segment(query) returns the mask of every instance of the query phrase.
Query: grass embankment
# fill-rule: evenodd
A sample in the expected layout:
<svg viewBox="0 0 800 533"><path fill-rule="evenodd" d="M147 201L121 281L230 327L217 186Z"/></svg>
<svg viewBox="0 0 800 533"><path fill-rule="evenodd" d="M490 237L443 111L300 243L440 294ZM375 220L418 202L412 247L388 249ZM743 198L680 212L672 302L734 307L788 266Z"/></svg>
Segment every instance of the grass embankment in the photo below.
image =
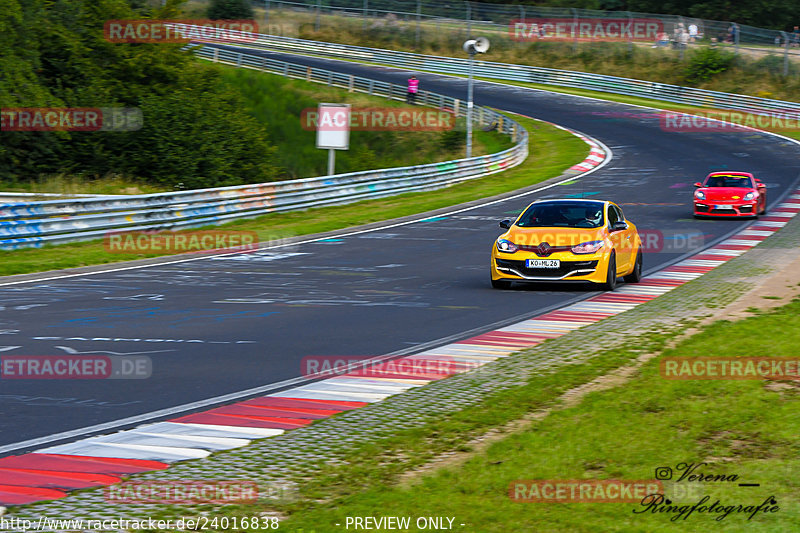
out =
<svg viewBox="0 0 800 533"><path fill-rule="evenodd" d="M300 125L303 111L315 111L320 102L349 103L353 108L372 107L408 107L406 103L316 84L250 70L224 67L223 79L245 97L246 111L266 127L270 141L277 147L276 158L285 171L281 179L289 179L324 175L327 171L327 150L316 149L316 132L305 129ZM336 152L336 173L343 173L374 169L430 163L463 157L465 140L462 123L452 130L435 132L352 131L350 135L350 150ZM498 151L512 146L508 136L480 131L476 136L475 156Z"/></svg>
<svg viewBox="0 0 800 533"><path fill-rule="evenodd" d="M256 231L261 242L279 238L328 231L422 212L521 188L558 175L585 156L588 148L583 141L564 131L540 122L518 117L519 121L530 133L530 154L526 161L514 169L440 190L406 194L394 197L346 205L314 209L311 217L307 211L267 215L252 219L239 221L218 227L225 229L248 230ZM10 275L116 262L157 256L162 254L119 254L106 252L101 241L86 242L12 251L0 251L0 275Z"/></svg>
<svg viewBox="0 0 800 533"><path fill-rule="evenodd" d="M730 356L796 357L800 338L800 299L788 305L737 322L717 321L670 348L665 348L666 335L648 335L632 340L627 349L606 352L584 364L549 375L534 377L527 386L491 396L486 403L456 414L441 423L401 433L380 448L364 447L353 451L349 465L325 471L304 486L306 499L284 510L291 517L280 525L287 531L339 531L346 517L385 516L434 517L453 517L456 530L486 533L517 531L566 532L625 531L753 531L774 532L794 530L800 518L799 446L800 420L796 415L800 391L797 381L732 381L710 380L677 381L662 379L658 364L663 357ZM652 480L658 467L672 467L677 480L679 463L706 463L694 473L736 475L736 482L681 482L672 488L675 505L692 505L708 494L707 506L719 499L723 506L758 505L773 495L780 510L771 514L732 513L718 522L721 513L694 512L691 516L670 521L677 513L634 512L646 509L638 503L519 503L508 498L509 483L519 479L590 480L603 479ZM589 392L578 405L555 411L495 443L456 466L445 467L400 485L396 476L418 457L422 461L439 450L463 446L463 436L484 426L496 427L552 404L561 393L644 353L658 353L638 370L628 382L603 391ZM758 483L759 487L740 487L737 483Z"/></svg>

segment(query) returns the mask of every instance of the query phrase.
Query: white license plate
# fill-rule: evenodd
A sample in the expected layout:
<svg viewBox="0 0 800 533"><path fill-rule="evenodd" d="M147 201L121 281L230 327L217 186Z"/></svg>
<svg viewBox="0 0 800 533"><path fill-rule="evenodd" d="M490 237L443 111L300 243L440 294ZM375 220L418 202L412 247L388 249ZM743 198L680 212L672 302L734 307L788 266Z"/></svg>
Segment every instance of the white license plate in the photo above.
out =
<svg viewBox="0 0 800 533"><path fill-rule="evenodd" d="M717 205L716 204L715 209L720 210L726 210L730 209L730 210L734 209L733 205Z"/></svg>
<svg viewBox="0 0 800 533"><path fill-rule="evenodd" d="M560 260L550 260L530 259L526 259L526 268L545 268L556 269L560 268Z"/></svg>

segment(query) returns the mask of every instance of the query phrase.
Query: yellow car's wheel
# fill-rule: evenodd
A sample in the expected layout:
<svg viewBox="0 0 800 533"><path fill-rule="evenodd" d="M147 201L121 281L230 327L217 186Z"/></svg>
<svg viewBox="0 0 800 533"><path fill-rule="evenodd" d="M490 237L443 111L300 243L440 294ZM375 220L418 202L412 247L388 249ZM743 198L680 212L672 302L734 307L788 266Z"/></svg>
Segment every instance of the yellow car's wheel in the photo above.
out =
<svg viewBox="0 0 800 533"><path fill-rule="evenodd" d="M642 274L642 267L643 259L641 249L637 253L635 264L633 269L630 274L623 277L624 281L627 283L637 283L641 280Z"/></svg>
<svg viewBox="0 0 800 533"><path fill-rule="evenodd" d="M603 290L612 291L616 288L617 282L616 263L615 254L616 253L612 252L608 264L608 268L606 282L602 284Z"/></svg>

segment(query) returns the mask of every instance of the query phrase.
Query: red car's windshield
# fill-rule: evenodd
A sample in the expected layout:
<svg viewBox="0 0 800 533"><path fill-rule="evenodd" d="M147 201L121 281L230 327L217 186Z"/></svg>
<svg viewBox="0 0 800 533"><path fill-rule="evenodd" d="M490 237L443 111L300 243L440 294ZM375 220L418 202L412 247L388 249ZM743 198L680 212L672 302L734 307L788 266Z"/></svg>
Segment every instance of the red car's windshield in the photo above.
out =
<svg viewBox="0 0 800 533"><path fill-rule="evenodd" d="M724 187L747 188L753 188L753 186L751 178L746 176L730 175L716 175L714 176L709 176L705 182L704 187Z"/></svg>

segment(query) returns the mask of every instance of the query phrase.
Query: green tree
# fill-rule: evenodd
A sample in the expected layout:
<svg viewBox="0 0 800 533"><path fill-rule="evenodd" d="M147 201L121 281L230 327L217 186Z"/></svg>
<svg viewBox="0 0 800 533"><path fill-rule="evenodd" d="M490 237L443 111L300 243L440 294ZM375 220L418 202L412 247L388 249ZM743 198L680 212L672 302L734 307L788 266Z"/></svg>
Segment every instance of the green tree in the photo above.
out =
<svg viewBox="0 0 800 533"><path fill-rule="evenodd" d="M102 31L107 20L139 18L145 10L155 18L176 16L179 1L169 0L164 7L134 11L125 0L0 0L0 107L138 107L144 115L144 128L131 132L1 132L0 173L5 180L31 180L42 174L66 172L91 176L119 173L169 186L182 182L192 188L269 181L277 175L273 146L267 140L264 128L242 110L242 100L223 83L218 69L181 50L181 44L136 44L107 42Z"/></svg>
<svg viewBox="0 0 800 533"><path fill-rule="evenodd" d="M252 19L254 15L253 9L250 0L212 0L211 4L207 12L207 16L211 19L218 20L233 20Z"/></svg>

